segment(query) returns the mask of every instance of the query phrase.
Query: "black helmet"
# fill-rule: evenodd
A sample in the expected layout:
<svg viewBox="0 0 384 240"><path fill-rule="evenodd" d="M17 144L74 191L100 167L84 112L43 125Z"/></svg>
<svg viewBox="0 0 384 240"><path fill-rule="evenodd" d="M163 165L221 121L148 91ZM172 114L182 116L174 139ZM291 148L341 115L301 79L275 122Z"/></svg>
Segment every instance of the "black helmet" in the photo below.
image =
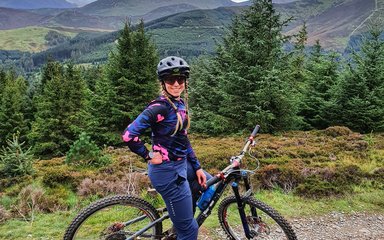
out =
<svg viewBox="0 0 384 240"><path fill-rule="evenodd" d="M157 67L157 73L159 80L162 80L165 76L172 75L182 75L188 78L189 76L190 67L189 66L185 60L179 57L171 56L165 58L160 61Z"/></svg>

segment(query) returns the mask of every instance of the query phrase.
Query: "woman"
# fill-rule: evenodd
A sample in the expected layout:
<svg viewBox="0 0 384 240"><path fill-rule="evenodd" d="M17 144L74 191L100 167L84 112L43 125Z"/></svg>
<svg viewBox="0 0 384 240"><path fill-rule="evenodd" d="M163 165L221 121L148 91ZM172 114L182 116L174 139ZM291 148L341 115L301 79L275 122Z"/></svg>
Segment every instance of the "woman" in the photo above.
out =
<svg viewBox="0 0 384 240"><path fill-rule="evenodd" d="M200 186L204 187L207 179L210 175L203 171L198 160L195 155L188 138L187 133L190 123L190 119L188 115L187 92L187 86L190 69L187 63L182 58L171 56L161 60L158 65L157 70L158 78L162 87L162 92L161 96L151 102L143 112L128 126L123 135L123 139L128 145L131 150L145 159L148 163L148 169L149 177L156 190L160 193L164 200L175 229L177 233L178 239L184 239L193 240L197 239L198 231L198 225L194 218L195 203L197 199ZM149 151L139 137L147 128L151 128L152 132L152 150ZM180 96L185 91L186 102ZM190 186L192 188L193 198L192 197Z"/></svg>

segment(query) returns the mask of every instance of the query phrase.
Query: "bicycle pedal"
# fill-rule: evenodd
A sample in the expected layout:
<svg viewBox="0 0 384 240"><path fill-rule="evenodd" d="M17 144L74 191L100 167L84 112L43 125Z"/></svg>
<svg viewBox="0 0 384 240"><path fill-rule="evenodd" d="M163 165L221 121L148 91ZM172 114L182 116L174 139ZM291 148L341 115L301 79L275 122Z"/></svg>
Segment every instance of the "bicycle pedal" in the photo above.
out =
<svg viewBox="0 0 384 240"><path fill-rule="evenodd" d="M166 240L176 240L177 238L176 231L174 227L171 227L171 228L165 231L164 234L167 236L163 239Z"/></svg>
<svg viewBox="0 0 384 240"><path fill-rule="evenodd" d="M175 235L171 235L173 236L167 236L163 239L166 240L177 240L177 236Z"/></svg>

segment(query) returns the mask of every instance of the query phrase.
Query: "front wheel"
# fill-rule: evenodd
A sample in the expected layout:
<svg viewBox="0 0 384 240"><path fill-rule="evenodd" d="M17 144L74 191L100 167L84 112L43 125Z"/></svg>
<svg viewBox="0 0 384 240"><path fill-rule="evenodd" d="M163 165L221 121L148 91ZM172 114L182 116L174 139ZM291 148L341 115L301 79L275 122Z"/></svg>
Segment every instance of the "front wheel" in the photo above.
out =
<svg viewBox="0 0 384 240"><path fill-rule="evenodd" d="M125 195L119 195L110 197L104 198L92 204L80 212L70 224L64 235L64 240L93 240L97 239L108 240L124 240L131 236L135 233L155 220L159 218L159 215L155 208L150 204L142 199L136 197ZM157 223L141 235L139 239L160 239L162 231L162 223Z"/></svg>
<svg viewBox="0 0 384 240"><path fill-rule="evenodd" d="M229 239L237 240L248 239L277 239L298 240L292 228L286 220L278 213L275 210L264 203L251 197L244 199L243 200L244 209L246 221L250 232L251 238L246 237L240 216L237 202L235 196L231 196L224 199L219 206L218 213L219 220L221 225Z"/></svg>

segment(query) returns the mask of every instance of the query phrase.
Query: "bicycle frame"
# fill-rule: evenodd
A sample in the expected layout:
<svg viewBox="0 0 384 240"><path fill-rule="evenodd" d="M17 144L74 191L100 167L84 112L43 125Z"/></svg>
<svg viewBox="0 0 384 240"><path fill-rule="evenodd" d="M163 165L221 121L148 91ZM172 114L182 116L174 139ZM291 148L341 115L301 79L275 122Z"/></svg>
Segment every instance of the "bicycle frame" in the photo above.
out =
<svg viewBox="0 0 384 240"><path fill-rule="evenodd" d="M243 200L253 195L247 172L241 169L240 166L241 161L248 149L250 145L254 143L253 137L254 138L260 127L257 124L239 156L235 157L230 165L206 182L207 188L217 183L216 189L206 209L200 212L196 219L199 227L201 226L211 213L216 204L229 184L231 184L238 206L239 212L246 237L250 238L254 237L249 228L244 210L245 205ZM126 240L132 240L141 235L146 231L161 222L169 218L169 214L165 213L163 216L157 219L132 235ZM243 180L246 192L243 196L240 195L239 188L239 181ZM143 219L147 216L144 215L142 216L124 223L125 226ZM257 213L255 208L251 208L252 216L257 217ZM159 211L166 212L165 207ZM158 237L163 237L167 236L163 233L164 235Z"/></svg>
<svg viewBox="0 0 384 240"><path fill-rule="evenodd" d="M200 212L196 218L199 228L204 222L211 214L213 209L227 187L231 184L232 189L237 201L238 205L239 212L244 230L245 234L249 238L253 237L248 227L247 220L245 215L244 208L243 199L253 195L253 191L252 191L248 177L249 176L240 169L233 169L232 173L229 174L227 178L219 181L215 192L206 209ZM146 231L151 228L155 225L169 218L169 214L165 213L163 216L157 219L146 226L132 235L126 240L132 240L141 235ZM239 180L243 180L246 192L242 198L239 191ZM125 226L143 220L146 216L144 215L142 216L124 223ZM257 217L256 209L252 209L252 216ZM168 211L164 208L159 211L165 212ZM165 235L160 237L167 236Z"/></svg>

